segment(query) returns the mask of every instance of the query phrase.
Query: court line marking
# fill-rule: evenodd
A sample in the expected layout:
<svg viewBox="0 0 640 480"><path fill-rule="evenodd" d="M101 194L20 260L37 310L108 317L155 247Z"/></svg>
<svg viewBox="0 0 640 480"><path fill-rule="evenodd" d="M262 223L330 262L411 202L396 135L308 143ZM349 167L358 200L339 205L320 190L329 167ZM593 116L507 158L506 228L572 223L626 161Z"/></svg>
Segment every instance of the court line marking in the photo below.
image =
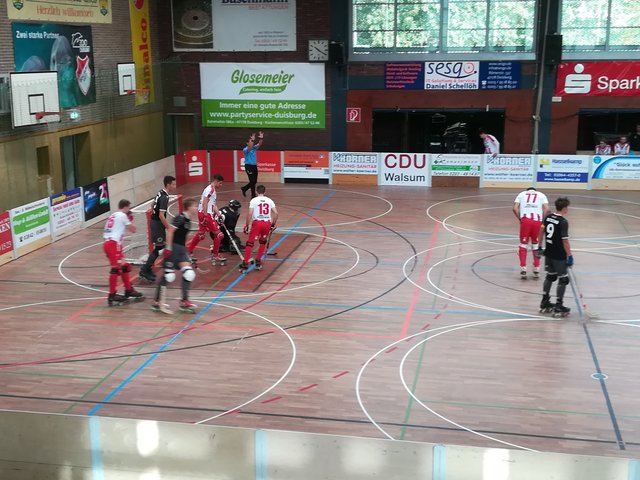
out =
<svg viewBox="0 0 640 480"><path fill-rule="evenodd" d="M236 285L246 276L246 272L238 276L238 278L227 287L201 311L195 315L193 319L186 324L166 342L153 354L149 357L130 375L104 398L102 402L96 405L88 414L88 416L93 416L103 407L105 402L107 402L125 387L155 359L167 348L174 342L197 321L221 298ZM330 191L325 197L316 204L316 207L312 209L307 213L305 218L301 219L298 223L302 223L307 218L313 218L312 215L318 207L326 202L334 195Z"/></svg>

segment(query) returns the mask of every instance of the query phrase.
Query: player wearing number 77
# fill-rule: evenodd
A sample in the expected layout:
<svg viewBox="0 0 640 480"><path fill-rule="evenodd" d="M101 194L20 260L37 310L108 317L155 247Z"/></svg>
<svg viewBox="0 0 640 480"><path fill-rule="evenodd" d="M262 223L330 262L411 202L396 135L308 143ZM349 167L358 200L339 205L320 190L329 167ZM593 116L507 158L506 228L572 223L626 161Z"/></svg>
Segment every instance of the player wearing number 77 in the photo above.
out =
<svg viewBox="0 0 640 480"><path fill-rule="evenodd" d="M256 240L259 242L259 247L255 262L255 270L262 270L262 259L265 253L267 241L270 231L275 229L277 224L278 214L275 204L269 197L265 196L266 189L263 184L256 187L257 196L251 200L245 223L244 232L248 237L246 244L243 261L240 267L240 271L244 273L249 267L249 262L253 247Z"/></svg>
<svg viewBox="0 0 640 480"><path fill-rule="evenodd" d="M526 261L527 253L527 249L530 242L532 252L534 267L533 272L534 278L538 279L539 271L540 259L536 256L534 251L539 241L539 236L542 222L549 212L548 198L542 193L537 191L533 186L524 191L519 193L515 200L513 207L513 212L520 223L520 230L519 234L520 242L518 253L520 262L520 274L522 279L526 279L527 275Z"/></svg>

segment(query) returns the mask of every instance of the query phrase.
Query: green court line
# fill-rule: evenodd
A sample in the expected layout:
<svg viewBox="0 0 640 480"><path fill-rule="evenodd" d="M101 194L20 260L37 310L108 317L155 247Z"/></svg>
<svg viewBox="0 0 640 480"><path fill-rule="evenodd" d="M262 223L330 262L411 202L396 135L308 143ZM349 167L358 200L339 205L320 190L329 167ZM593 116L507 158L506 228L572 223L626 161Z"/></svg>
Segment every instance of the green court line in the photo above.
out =
<svg viewBox="0 0 640 480"><path fill-rule="evenodd" d="M83 400L94 391L107 380L122 367L133 358L131 357L127 357L103 377L99 379L99 381L89 388L78 400ZM78 403L74 403L65 409L63 413L66 414L70 413L77 404ZM156 337L162 334L165 330L169 328L168 326L165 326L152 335ZM140 346L132 353L134 354L138 353L150 342L146 342ZM182 315L180 313L177 317L172 319L170 323L172 323Z"/></svg>
<svg viewBox="0 0 640 480"><path fill-rule="evenodd" d="M420 371L422 366L424 354L427 342L423 342L420 353L412 385L411 393L415 395ZM402 429L401 428L400 440L404 440L414 400L413 396L409 395L408 402L405 413ZM440 287L441 282L444 270L444 268L441 268L437 283L437 286ZM439 298L434 294L431 309L435 309L436 303ZM446 259L449 250L449 246L445 248L444 256Z"/></svg>
<svg viewBox="0 0 640 480"><path fill-rule="evenodd" d="M22 376L20 375L29 376L37 376L57 378L81 379L88 380L97 380L101 377L93 376L69 375L63 374L53 374L30 372L18 372L4 371L0 371L0 374Z"/></svg>

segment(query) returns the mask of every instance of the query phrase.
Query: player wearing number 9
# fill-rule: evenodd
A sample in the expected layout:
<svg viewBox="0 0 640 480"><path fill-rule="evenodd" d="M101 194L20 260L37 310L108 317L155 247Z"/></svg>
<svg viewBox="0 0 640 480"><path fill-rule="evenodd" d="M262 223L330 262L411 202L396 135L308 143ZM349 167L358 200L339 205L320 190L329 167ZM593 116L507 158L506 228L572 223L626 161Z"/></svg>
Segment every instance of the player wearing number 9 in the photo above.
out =
<svg viewBox="0 0 640 480"><path fill-rule="evenodd" d="M256 187L257 196L251 200L247 214L244 232L248 234L241 270L245 270L249 267L249 262L255 241L259 241L259 247L255 263L257 270L261 269L262 263L262 259L265 253L267 240L271 229L276 227L278 216L278 212L274 202L270 198L265 195L266 188L262 184Z"/></svg>
<svg viewBox="0 0 640 480"><path fill-rule="evenodd" d="M546 277L543 286L543 298L540 309L547 308L551 305L550 298L550 290L553 283L558 280L556 296L555 310L568 310L563 305L563 299L566 287L569 283L568 268L573 265L573 258L569 241L569 224L565 217L568 212L570 201L565 197L560 197L555 202L556 212L551 214L544 220L538 249L544 249Z"/></svg>

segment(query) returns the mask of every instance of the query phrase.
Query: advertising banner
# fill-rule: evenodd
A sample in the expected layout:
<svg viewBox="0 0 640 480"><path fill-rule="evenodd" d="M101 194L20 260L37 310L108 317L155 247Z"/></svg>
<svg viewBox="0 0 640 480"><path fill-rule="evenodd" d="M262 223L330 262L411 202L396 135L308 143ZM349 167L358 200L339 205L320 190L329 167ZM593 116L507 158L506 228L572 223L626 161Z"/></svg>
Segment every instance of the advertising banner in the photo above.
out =
<svg viewBox="0 0 640 480"><path fill-rule="evenodd" d="M226 182L233 182L234 178L234 171L235 167L234 162L234 150L211 150L209 153L210 168L211 174L221 174Z"/></svg>
<svg viewBox="0 0 640 480"><path fill-rule="evenodd" d="M84 218L85 222L90 220L110 211L109 194L107 178L102 179L97 181L83 187L84 205Z"/></svg>
<svg viewBox="0 0 640 480"><path fill-rule="evenodd" d="M184 159L183 163L185 167L185 172L186 182L209 182L209 175L207 163L207 150L191 150L176 154L176 157L182 155Z"/></svg>
<svg viewBox="0 0 640 480"><path fill-rule="evenodd" d="M602 62L567 62L559 64L558 69L555 96L640 96L640 62Z"/></svg>
<svg viewBox="0 0 640 480"><path fill-rule="evenodd" d="M479 88L479 62L449 61L443 61L439 62L425 62L425 77L424 88L428 90L474 90Z"/></svg>
<svg viewBox="0 0 640 480"><path fill-rule="evenodd" d="M347 152L331 152L331 172L334 174L353 174L378 175L378 153L365 152L361 153Z"/></svg>
<svg viewBox="0 0 640 480"><path fill-rule="evenodd" d="M432 154L431 171L431 176L442 176L451 177L455 176L480 177L480 168L482 159L482 155L454 154Z"/></svg>
<svg viewBox="0 0 640 480"><path fill-rule="evenodd" d="M594 165L592 179L635 180L640 179L640 156L594 156L592 160Z"/></svg>
<svg viewBox="0 0 640 480"><path fill-rule="evenodd" d="M519 89L521 86L521 62L480 62L479 81L479 88L489 90L504 90Z"/></svg>
<svg viewBox="0 0 640 480"><path fill-rule="evenodd" d="M324 64L286 63L243 63L200 63L202 115L204 127L260 128L325 128L325 81Z"/></svg>
<svg viewBox="0 0 640 480"><path fill-rule="evenodd" d="M380 185L417 186L429 186L429 154L423 153L381 153L381 174Z"/></svg>
<svg viewBox="0 0 640 480"><path fill-rule="evenodd" d="M284 178L329 178L329 152L323 151L284 151Z"/></svg>
<svg viewBox="0 0 640 480"><path fill-rule="evenodd" d="M296 51L296 0L195 0L172 0L173 36L173 46L175 51L191 51L195 50L240 52L245 51Z"/></svg>
<svg viewBox="0 0 640 480"><path fill-rule="evenodd" d="M538 156L537 182L544 182L588 183L589 164L590 156L564 155L552 155L542 154Z"/></svg>
<svg viewBox="0 0 640 480"><path fill-rule="evenodd" d="M132 50L136 73L136 90L144 89L147 92L136 92L135 97L135 106L142 105L154 102L154 87L152 67L151 28L149 13L149 0L129 0L130 21L132 41Z"/></svg>
<svg viewBox="0 0 640 480"><path fill-rule="evenodd" d="M33 244L40 246L51 242L50 229L49 204L48 197L11 210L10 213L14 248L18 250ZM44 242L37 242L42 239Z"/></svg>
<svg viewBox="0 0 640 480"><path fill-rule="evenodd" d="M84 217L83 210L83 198L81 188L77 188L66 192L49 197L52 237L56 239L64 235L80 229L82 226Z"/></svg>
<svg viewBox="0 0 640 480"><path fill-rule="evenodd" d="M10 213L8 211L0 213L0 265L4 264L13 259L13 243L10 217Z"/></svg>
<svg viewBox="0 0 640 480"><path fill-rule="evenodd" d="M397 90L401 89L412 90L421 90L425 88L425 63L385 63L385 89L390 89Z"/></svg>
<svg viewBox="0 0 640 480"><path fill-rule="evenodd" d="M499 155L494 157L490 155L484 155L482 174L482 180L486 182L533 182L534 164L534 155Z"/></svg>
<svg viewBox="0 0 640 480"><path fill-rule="evenodd" d="M95 0L80 2L76 0L7 0L7 8L8 18L12 20L31 20L53 22L76 23L112 23L112 10L111 6L112 0Z"/></svg>
<svg viewBox="0 0 640 480"><path fill-rule="evenodd" d="M256 158L259 173L279 173L282 171L281 164L281 151L264 151L258 150ZM239 149L236 153L237 162L236 167L238 172L245 172L244 165L245 160L243 151Z"/></svg>
<svg viewBox="0 0 640 480"><path fill-rule="evenodd" d="M18 72L58 71L58 86L60 107L64 109L96 102L96 93L94 72L93 45L91 27L82 26L47 24L12 23L12 29L15 67Z"/></svg>

